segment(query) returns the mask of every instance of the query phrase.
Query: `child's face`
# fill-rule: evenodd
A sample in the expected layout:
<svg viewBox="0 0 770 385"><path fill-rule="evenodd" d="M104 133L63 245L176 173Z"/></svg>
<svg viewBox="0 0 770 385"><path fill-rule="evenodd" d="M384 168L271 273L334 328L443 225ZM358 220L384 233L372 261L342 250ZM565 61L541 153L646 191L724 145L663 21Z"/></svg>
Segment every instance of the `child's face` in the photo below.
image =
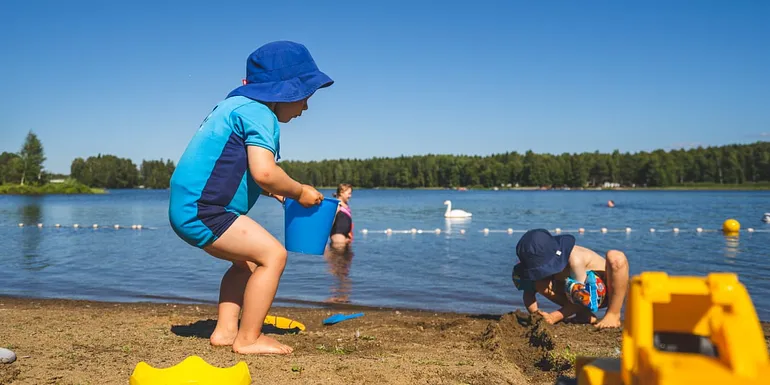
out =
<svg viewBox="0 0 770 385"><path fill-rule="evenodd" d="M349 201L352 196L352 189L349 188L340 193L339 197L341 201L345 202L346 203Z"/></svg>
<svg viewBox="0 0 770 385"><path fill-rule="evenodd" d="M308 109L308 106L307 102L309 97L302 100L294 102L286 103L276 103L275 111L274 111L279 122L283 123L287 123L292 119L301 116L302 112Z"/></svg>

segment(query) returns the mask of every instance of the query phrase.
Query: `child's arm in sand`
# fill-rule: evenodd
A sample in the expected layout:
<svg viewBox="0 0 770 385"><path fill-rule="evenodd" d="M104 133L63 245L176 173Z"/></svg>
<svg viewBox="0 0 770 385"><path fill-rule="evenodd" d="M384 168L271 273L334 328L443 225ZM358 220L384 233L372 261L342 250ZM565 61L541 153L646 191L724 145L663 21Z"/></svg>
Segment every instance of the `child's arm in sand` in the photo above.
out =
<svg viewBox="0 0 770 385"><path fill-rule="evenodd" d="M549 323L554 324L563 320L575 314L580 310L580 306L570 303L569 303L559 309L550 313L546 316L544 315L546 319Z"/></svg>
<svg viewBox="0 0 770 385"><path fill-rule="evenodd" d="M524 291L523 294L523 302L527 309L530 314L538 312L538 306L536 298L536 292Z"/></svg>

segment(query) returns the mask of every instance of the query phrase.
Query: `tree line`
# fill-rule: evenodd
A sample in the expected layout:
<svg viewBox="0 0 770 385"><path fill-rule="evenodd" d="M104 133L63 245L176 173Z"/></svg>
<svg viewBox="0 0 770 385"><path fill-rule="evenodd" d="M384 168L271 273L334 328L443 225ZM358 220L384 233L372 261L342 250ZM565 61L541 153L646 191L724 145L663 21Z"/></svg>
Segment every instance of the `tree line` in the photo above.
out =
<svg viewBox="0 0 770 385"><path fill-rule="evenodd" d="M90 187L114 189L121 188L134 188L140 186L159 189L168 188L170 179L175 167L173 162L169 160L143 160L139 168L129 159L108 155L99 154L85 159L78 157L72 161L69 178L77 182ZM16 153L4 152L0 155L0 185L41 186L49 183L53 178L62 176L47 172L42 165L46 159L42 143L35 133L30 131L26 137L20 151Z"/></svg>
<svg viewBox="0 0 770 385"><path fill-rule="evenodd" d="M668 187L691 184L740 184L770 181L770 142L757 142L752 144L730 145L681 150L628 153L621 153L617 150L611 153L564 153L560 155L510 152L486 156L428 155L390 158L346 159L303 162L299 161L283 161L280 166L290 175L303 182L317 186L334 186L343 182L366 188L377 187L412 188L453 187L542 186L595 187L610 183L631 187Z"/></svg>
<svg viewBox="0 0 770 385"><path fill-rule="evenodd" d="M486 156L442 155L403 156L392 158L344 159L317 161L284 161L279 164L293 178L315 186L334 186L342 182L365 188L379 187L414 188L539 186L599 187L607 183L632 187L667 187L692 184L723 184L738 185L747 183L770 182L770 141L667 151L661 150L633 153L586 153L543 154L510 152ZM167 188L175 166L171 160L144 160L138 167L129 159L107 154L73 159L69 177L89 187L108 188ZM19 153L0 153L0 184L46 184L52 177L42 167L45 157L42 144L35 134L30 131Z"/></svg>
<svg viewBox="0 0 770 385"><path fill-rule="evenodd" d="M79 157L73 160L70 170L70 177L87 186L117 189L134 188L141 186L153 189L164 189L169 187L170 178L175 168L174 163L170 160L143 160L138 169L132 160L111 155L99 155L84 159Z"/></svg>
<svg viewBox="0 0 770 385"><path fill-rule="evenodd" d="M36 135L30 131L27 136L23 145L18 153L3 152L0 156L0 184L39 185L44 184L48 181L50 174L44 171L42 164L46 159L42 144Z"/></svg>

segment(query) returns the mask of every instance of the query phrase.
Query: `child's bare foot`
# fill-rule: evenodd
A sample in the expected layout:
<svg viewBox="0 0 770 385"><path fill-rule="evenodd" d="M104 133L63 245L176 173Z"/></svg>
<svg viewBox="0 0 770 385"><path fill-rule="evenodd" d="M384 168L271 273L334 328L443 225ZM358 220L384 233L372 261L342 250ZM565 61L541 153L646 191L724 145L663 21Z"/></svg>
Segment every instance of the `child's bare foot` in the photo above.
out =
<svg viewBox="0 0 770 385"><path fill-rule="evenodd" d="M598 329L613 328L617 328L621 326L620 315L608 313L604 317L601 321L597 322L594 326Z"/></svg>
<svg viewBox="0 0 770 385"><path fill-rule="evenodd" d="M233 344L233 351L240 354L289 354L293 352L292 348L286 345L282 344L276 340L263 334L261 334L255 342L243 344L236 340Z"/></svg>
<svg viewBox="0 0 770 385"><path fill-rule="evenodd" d="M237 329L230 330L226 330L222 328L215 328L215 329L210 338L211 345L216 346L229 346L233 344L236 338L237 334Z"/></svg>

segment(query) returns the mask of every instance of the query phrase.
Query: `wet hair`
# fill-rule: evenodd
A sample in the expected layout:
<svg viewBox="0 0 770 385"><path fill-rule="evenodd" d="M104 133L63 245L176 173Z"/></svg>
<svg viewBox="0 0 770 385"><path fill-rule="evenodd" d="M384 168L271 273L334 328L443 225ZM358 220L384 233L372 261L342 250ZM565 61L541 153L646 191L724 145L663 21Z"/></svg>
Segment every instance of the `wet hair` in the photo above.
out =
<svg viewBox="0 0 770 385"><path fill-rule="evenodd" d="M344 183L340 183L337 188L336 193L333 194L333 197L339 197L341 193L349 189L353 190L352 189L352 185L350 184Z"/></svg>

